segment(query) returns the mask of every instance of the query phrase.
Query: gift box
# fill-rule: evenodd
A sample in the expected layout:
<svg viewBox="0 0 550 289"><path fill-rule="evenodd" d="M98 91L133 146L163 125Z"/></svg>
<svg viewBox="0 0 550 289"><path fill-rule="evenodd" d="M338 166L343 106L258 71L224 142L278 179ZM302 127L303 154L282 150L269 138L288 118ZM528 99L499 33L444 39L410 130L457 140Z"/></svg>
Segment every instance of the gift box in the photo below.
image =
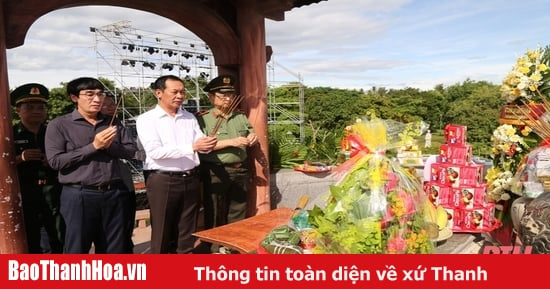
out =
<svg viewBox="0 0 550 289"><path fill-rule="evenodd" d="M440 147L440 163L446 163L464 165L471 163L472 155L472 146L468 144L459 144L455 145L447 144L442 144Z"/></svg>
<svg viewBox="0 0 550 289"><path fill-rule="evenodd" d="M444 131L447 145L448 144L465 144L466 142L466 135L467 127L461 125L447 124Z"/></svg>
<svg viewBox="0 0 550 289"><path fill-rule="evenodd" d="M462 211L461 209L449 208L445 208L448 218L447 228L451 229L453 231L460 231L462 228L462 220L463 220L461 215Z"/></svg>
<svg viewBox="0 0 550 289"><path fill-rule="evenodd" d="M447 186L443 186L436 182L425 182L424 185L424 191L430 202L436 207L439 205L446 207L453 207L450 201L452 196L452 188Z"/></svg>
<svg viewBox="0 0 550 289"><path fill-rule="evenodd" d="M466 232L479 231L481 232L493 230L496 223L494 216L494 204L490 204L485 207L473 209L464 209L462 213L463 219L460 230Z"/></svg>
<svg viewBox="0 0 550 289"><path fill-rule="evenodd" d="M461 165L456 165L441 163L436 166L432 165L432 168L436 169L437 176L437 180L441 185L445 185L457 188L461 186L480 186L483 182L483 165L479 164Z"/></svg>
<svg viewBox="0 0 550 289"><path fill-rule="evenodd" d="M478 186L461 186L458 188L452 188L452 195L449 199L449 203L452 207L468 209L472 209L476 207L481 207L486 206L488 202L487 197L487 184L481 184Z"/></svg>
<svg viewBox="0 0 550 289"><path fill-rule="evenodd" d="M443 170L445 169L445 166L441 163L432 163L430 166L430 180L428 181L435 182L441 184L441 182L445 182L440 180L445 177Z"/></svg>

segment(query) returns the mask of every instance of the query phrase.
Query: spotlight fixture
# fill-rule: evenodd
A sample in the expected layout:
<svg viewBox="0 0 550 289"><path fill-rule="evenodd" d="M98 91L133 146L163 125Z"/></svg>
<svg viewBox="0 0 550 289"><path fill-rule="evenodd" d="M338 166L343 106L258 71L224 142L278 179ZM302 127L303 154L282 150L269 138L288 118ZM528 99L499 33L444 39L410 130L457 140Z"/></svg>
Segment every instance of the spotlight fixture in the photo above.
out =
<svg viewBox="0 0 550 289"><path fill-rule="evenodd" d="M178 42L177 41L173 41L174 45L178 45Z"/></svg>
<svg viewBox="0 0 550 289"><path fill-rule="evenodd" d="M188 59L193 55L189 54L191 53L185 52L183 54L182 52L182 56L186 58L187 59Z"/></svg>
<svg viewBox="0 0 550 289"><path fill-rule="evenodd" d="M172 71L173 69L173 64L168 63L164 63L162 66L162 69L168 69L166 70Z"/></svg>
<svg viewBox="0 0 550 289"><path fill-rule="evenodd" d="M135 60L132 60L124 59L121 61L121 65L126 66L131 65L129 66L135 67Z"/></svg>
<svg viewBox="0 0 550 289"><path fill-rule="evenodd" d="M147 50L148 53L152 55L155 51L153 47L148 47Z"/></svg>
<svg viewBox="0 0 550 289"><path fill-rule="evenodd" d="M160 42L161 40L158 38L156 38L156 42Z"/></svg>
<svg viewBox="0 0 550 289"><path fill-rule="evenodd" d="M184 70L188 73L190 72L191 68L189 67L184 65L180 65L180 70Z"/></svg>
<svg viewBox="0 0 550 289"><path fill-rule="evenodd" d="M135 46L133 44L129 44L131 45L128 45L128 49L131 53L132 52L135 50Z"/></svg>
<svg viewBox="0 0 550 289"><path fill-rule="evenodd" d="M94 27L89 27L90 31L90 32L95 33L96 32L96 28Z"/></svg>
<svg viewBox="0 0 550 289"><path fill-rule="evenodd" d="M142 39L142 36L141 35L137 35L137 39Z"/></svg>
<svg viewBox="0 0 550 289"><path fill-rule="evenodd" d="M200 54L202 55L195 56L202 61L203 61L209 58L205 57L207 56Z"/></svg>
<svg viewBox="0 0 550 289"><path fill-rule="evenodd" d="M210 75L208 73L202 72L200 73L200 77L205 78L206 78Z"/></svg>
<svg viewBox="0 0 550 289"><path fill-rule="evenodd" d="M148 67L152 70L154 70L156 66L156 64L154 63L145 61L144 63L143 61L143 67Z"/></svg>
<svg viewBox="0 0 550 289"><path fill-rule="evenodd" d="M191 43L190 46L190 47L194 48L195 46L195 45Z"/></svg>

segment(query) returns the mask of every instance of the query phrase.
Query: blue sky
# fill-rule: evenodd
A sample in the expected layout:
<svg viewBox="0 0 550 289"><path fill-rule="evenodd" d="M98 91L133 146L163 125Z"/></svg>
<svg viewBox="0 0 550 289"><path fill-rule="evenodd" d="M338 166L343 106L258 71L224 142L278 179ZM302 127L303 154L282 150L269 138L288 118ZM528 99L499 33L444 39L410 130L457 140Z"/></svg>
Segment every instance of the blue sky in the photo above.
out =
<svg viewBox="0 0 550 289"><path fill-rule="evenodd" d="M452 1L420 0L329 0L289 11L282 22L266 20L266 42L273 47L273 73L268 73L268 81L275 83L302 80L305 85L311 87L317 86L367 90L373 87L432 89L436 84L451 85L468 79L489 81L498 85L516 61L526 50L550 44L550 29L548 11L549 0L527 0L523 1L503 0L456 0ZM31 28L23 46L8 50L9 87L13 88L26 82L41 82L51 87L83 75L95 75L97 58L93 49L94 41L88 27L98 27L128 19L135 28L193 37L189 31L169 20L144 12L126 9L87 6L54 11L39 19Z"/></svg>

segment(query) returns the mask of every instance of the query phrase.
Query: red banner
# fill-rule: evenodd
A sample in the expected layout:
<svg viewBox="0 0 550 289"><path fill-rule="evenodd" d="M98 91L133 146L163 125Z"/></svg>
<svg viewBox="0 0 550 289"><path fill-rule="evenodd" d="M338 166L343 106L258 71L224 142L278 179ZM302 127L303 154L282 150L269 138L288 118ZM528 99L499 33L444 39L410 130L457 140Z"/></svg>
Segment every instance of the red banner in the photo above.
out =
<svg viewBox="0 0 550 289"><path fill-rule="evenodd" d="M133 289L158 288L164 284L185 288L261 288L313 288L317 289L330 288L482 288L516 287L523 288L535 287L546 282L547 270L545 266L537 266L533 264L546 264L549 258L544 255L399 255L236 255L0 255L0 288L34 289L51 288L61 289L68 288Z"/></svg>

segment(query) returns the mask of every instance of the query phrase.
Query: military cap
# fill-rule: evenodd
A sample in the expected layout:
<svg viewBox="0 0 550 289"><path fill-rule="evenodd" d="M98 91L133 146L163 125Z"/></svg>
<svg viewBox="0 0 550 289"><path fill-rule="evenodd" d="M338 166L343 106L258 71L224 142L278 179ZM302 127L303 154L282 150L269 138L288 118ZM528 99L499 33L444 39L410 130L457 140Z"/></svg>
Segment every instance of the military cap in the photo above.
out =
<svg viewBox="0 0 550 289"><path fill-rule="evenodd" d="M21 103L28 102L46 102L49 96L49 92L47 88L43 85L36 83L29 83L18 87L10 93L11 104L15 106Z"/></svg>
<svg viewBox="0 0 550 289"><path fill-rule="evenodd" d="M206 92L217 92L215 91L224 92L234 92L235 90L234 86L235 82L235 78L233 76L229 75L221 75L211 80L203 89Z"/></svg>

